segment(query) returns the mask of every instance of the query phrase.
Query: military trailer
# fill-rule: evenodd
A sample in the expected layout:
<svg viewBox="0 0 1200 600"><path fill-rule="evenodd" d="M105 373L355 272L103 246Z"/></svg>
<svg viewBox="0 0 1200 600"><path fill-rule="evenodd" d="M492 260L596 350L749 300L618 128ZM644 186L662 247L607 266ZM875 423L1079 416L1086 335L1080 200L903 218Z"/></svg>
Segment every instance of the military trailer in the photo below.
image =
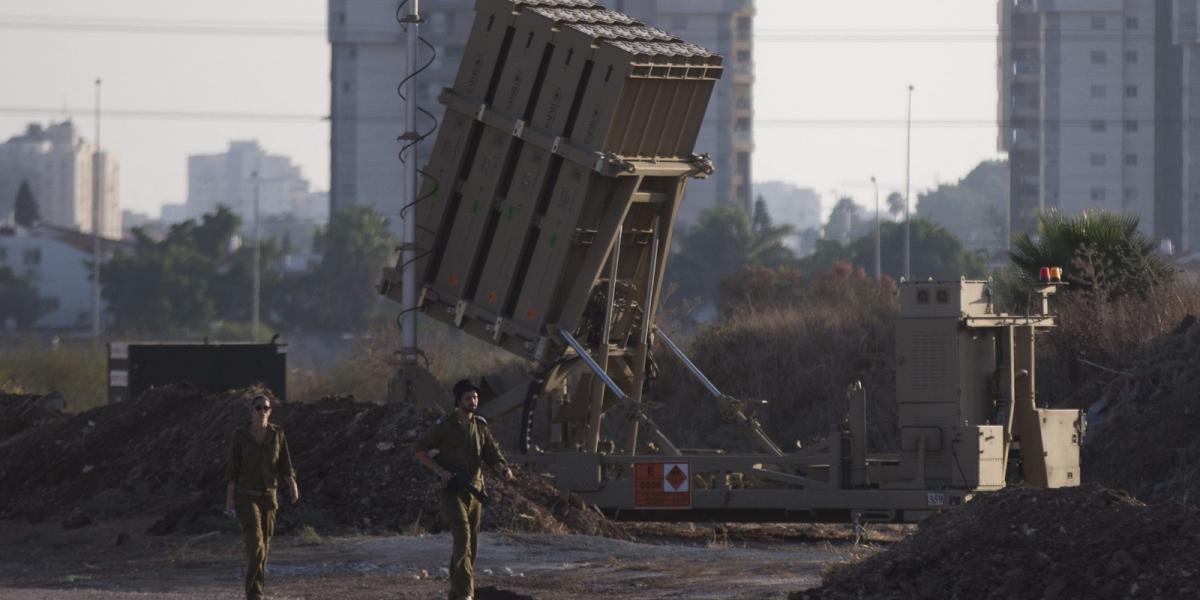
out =
<svg viewBox="0 0 1200 600"><path fill-rule="evenodd" d="M903 522L920 519L1018 479L1044 488L1078 485L1082 417L1078 411L1038 408L1035 397L1035 333L1055 325L1047 304L1057 285L1048 282L1036 291L1040 301L1030 315L1005 315L995 310L988 281L903 281L896 353L900 447L893 455L867 451L865 392L851 387L846 420L819 444L786 450L767 435L744 401L722 394L655 323L675 220L688 180L712 175L712 162L694 148L709 98L723 71L721 56L586 0L478 0L476 19L454 87L440 94L445 112L415 206L417 261L385 269L378 290L399 303L403 269L415 267L421 312L530 362L530 375L496 394L481 410L489 418L520 412L519 460L547 470L563 493L575 494L614 518L632 520ZM720 449L680 450L656 424L642 405L655 344L663 346L703 384L728 420L739 424L761 452L734 455Z"/></svg>

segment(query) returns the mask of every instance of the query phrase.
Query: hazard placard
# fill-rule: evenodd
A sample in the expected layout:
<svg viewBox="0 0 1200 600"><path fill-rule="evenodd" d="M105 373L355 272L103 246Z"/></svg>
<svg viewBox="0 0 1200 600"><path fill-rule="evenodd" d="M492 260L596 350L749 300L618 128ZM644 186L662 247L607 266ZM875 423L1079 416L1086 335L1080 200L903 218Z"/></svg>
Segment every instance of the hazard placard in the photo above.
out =
<svg viewBox="0 0 1200 600"><path fill-rule="evenodd" d="M634 508L675 509L690 509L692 505L690 486L690 472L689 463L635 463L634 468Z"/></svg>

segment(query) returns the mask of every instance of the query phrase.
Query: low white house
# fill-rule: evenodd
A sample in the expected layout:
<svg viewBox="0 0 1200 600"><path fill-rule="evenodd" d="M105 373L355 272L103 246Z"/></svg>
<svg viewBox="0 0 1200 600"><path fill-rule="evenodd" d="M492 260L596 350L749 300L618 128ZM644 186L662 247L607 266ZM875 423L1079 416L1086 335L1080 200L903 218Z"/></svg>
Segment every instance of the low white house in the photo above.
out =
<svg viewBox="0 0 1200 600"><path fill-rule="evenodd" d="M93 303L90 263L93 251L93 239L90 234L50 225L41 224L31 228L0 224L0 267L6 267L18 276L30 281L37 291L44 311L35 324L35 328L56 330L87 329L91 327ZM104 238L101 242L102 257L106 262L122 242ZM8 325L0 322L0 330Z"/></svg>

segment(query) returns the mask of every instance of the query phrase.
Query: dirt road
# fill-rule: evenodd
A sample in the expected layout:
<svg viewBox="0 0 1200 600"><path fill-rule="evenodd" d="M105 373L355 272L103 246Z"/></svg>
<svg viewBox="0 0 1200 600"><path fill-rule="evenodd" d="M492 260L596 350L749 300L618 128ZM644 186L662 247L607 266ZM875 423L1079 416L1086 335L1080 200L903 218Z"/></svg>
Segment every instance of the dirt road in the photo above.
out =
<svg viewBox="0 0 1200 600"><path fill-rule="evenodd" d="M477 566L481 586L493 586L547 600L589 598L658 599L782 598L790 591L817 585L824 565L849 558L851 550L847 543L774 541L742 542L711 540L636 543L589 536L536 534L484 534ZM145 522L125 522L64 531L56 524L32 525L10 521L0 523L0 600L148 599L185 600L240 598L240 538L234 533L214 533L196 537L152 537L143 535ZM451 543L446 535L418 536L361 536L302 540L299 536L278 537L267 577L273 599L430 599L444 597L445 582L441 575ZM116 545L122 532L130 538Z"/></svg>

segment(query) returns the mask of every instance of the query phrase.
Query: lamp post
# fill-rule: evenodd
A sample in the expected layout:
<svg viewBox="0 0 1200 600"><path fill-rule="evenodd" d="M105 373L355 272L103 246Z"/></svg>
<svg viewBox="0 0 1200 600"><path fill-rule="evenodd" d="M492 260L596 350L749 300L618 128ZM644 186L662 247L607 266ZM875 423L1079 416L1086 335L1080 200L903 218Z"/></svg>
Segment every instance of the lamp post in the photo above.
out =
<svg viewBox="0 0 1200 600"><path fill-rule="evenodd" d="M92 163L93 204L92 209L93 258L92 273L92 310L93 314L92 333L98 342L102 331L100 272L101 268L101 223L103 165L101 158L100 122L101 114L101 90L102 80L98 77L95 81L95 148Z"/></svg>
<svg viewBox="0 0 1200 600"><path fill-rule="evenodd" d="M912 101L914 86L910 84L908 88L908 96L906 130L906 164L904 208L905 226L904 271L906 281L912 281L911 266L911 229L910 206L911 160Z"/></svg>
<svg viewBox="0 0 1200 600"><path fill-rule="evenodd" d="M877 282L881 280L881 215L880 211L879 188L876 176L872 176L870 180L874 187L875 205L875 244L874 267L874 275Z"/></svg>
<svg viewBox="0 0 1200 600"><path fill-rule="evenodd" d="M253 238L254 242L253 253L252 278L252 342L257 343L259 339L260 324L261 282L261 250L260 227L260 194L261 180L257 169L250 174L254 183L253 206L253 216L254 220L253 231Z"/></svg>

